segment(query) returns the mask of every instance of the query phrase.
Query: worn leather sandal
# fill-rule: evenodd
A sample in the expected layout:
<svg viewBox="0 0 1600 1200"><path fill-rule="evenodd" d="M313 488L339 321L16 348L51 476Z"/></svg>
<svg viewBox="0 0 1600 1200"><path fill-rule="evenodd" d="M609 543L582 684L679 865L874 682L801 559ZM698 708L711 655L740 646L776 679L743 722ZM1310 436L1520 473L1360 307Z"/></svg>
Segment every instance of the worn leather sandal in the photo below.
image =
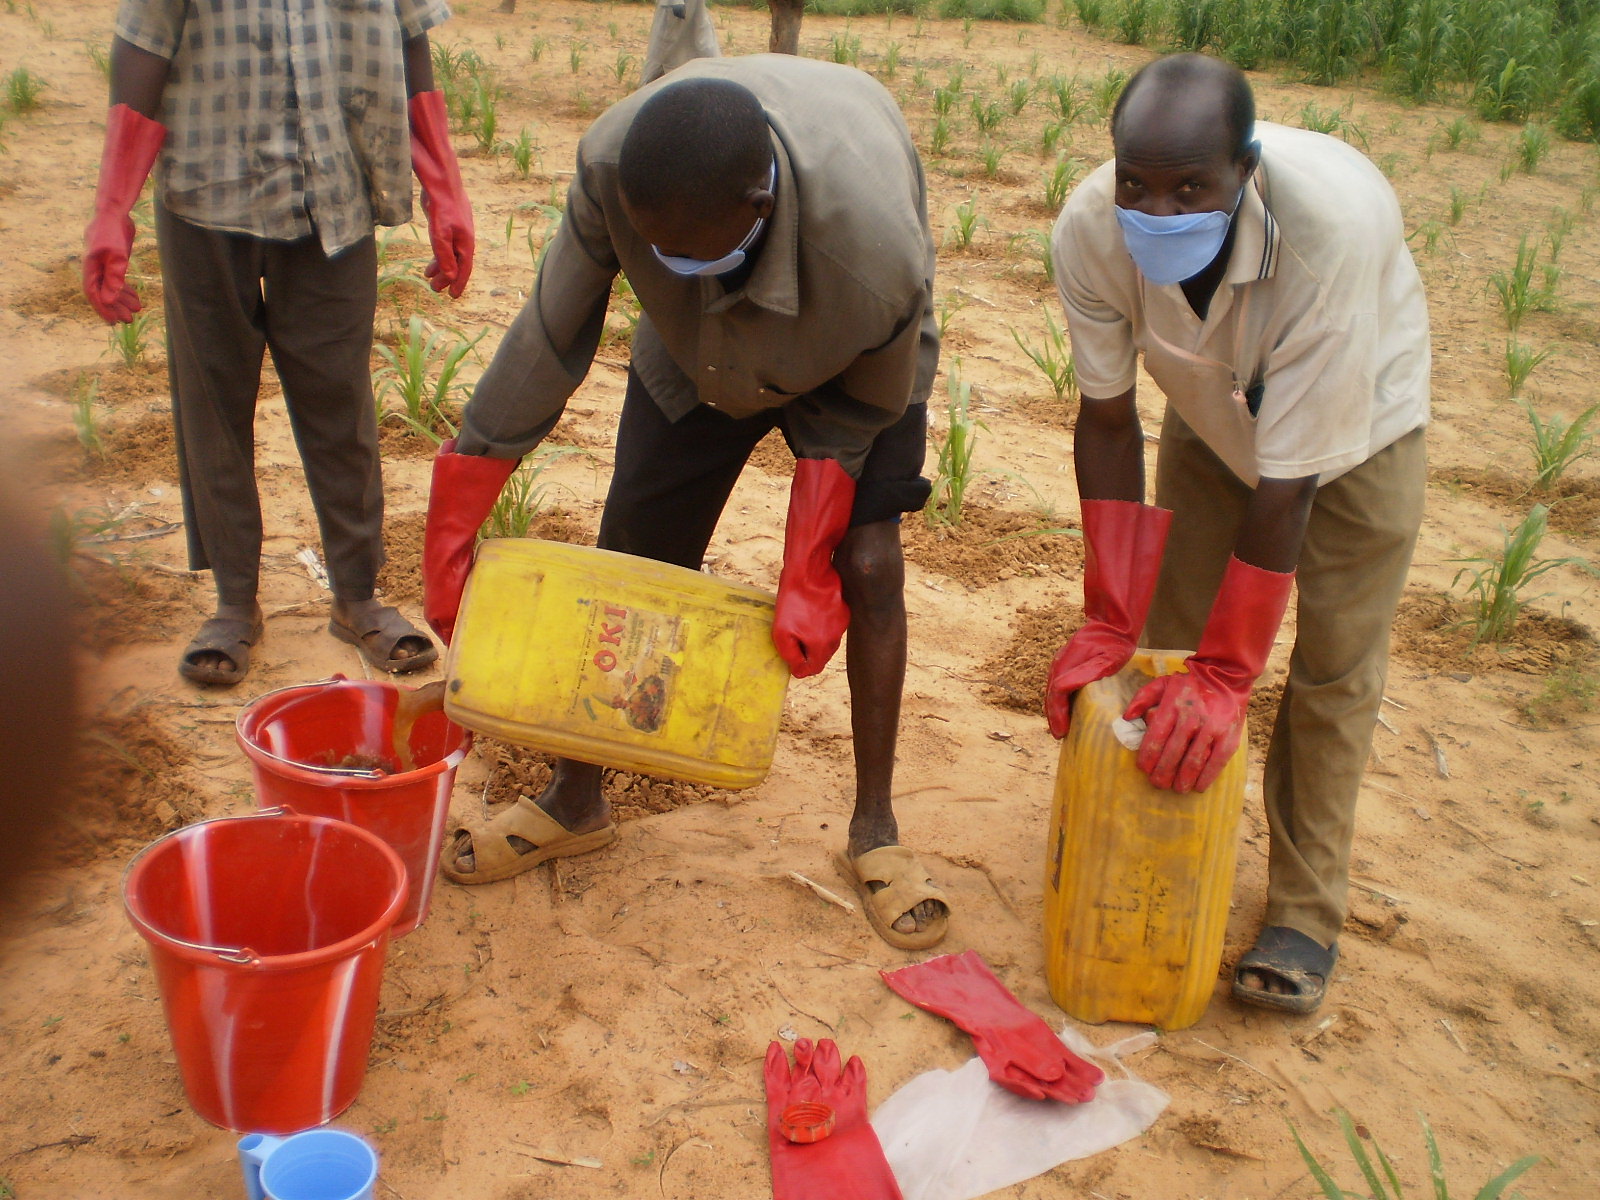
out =
<svg viewBox="0 0 1600 1200"><path fill-rule="evenodd" d="M867 918L878 935L891 945L901 949L918 950L930 948L943 939L948 929L950 906L947 896L931 879L914 852L904 846L892 845L870 850L852 859L842 853L839 857L840 868L853 883L862 901ZM893 923L926 900L936 901L944 911L919 932L905 933L895 929ZM872 883L883 884L876 891Z"/></svg>
<svg viewBox="0 0 1600 1200"><path fill-rule="evenodd" d="M183 677L197 683L214 686L230 687L239 683L248 673L252 648L264 637L264 623L261 612L257 609L252 619L213 616L205 621L195 637L184 650L178 669ZM220 655L226 662L226 666L203 663L199 659L208 654Z"/></svg>
<svg viewBox="0 0 1600 1200"><path fill-rule="evenodd" d="M585 853L605 847L618 837L614 822L588 833L573 834L527 797L522 797L486 822L458 822L445 848L441 864L442 873L453 882L470 885L497 881L527 871L551 859ZM455 863L469 845L474 867L469 871L460 870ZM527 844L529 848L523 851L512 838Z"/></svg>
<svg viewBox="0 0 1600 1200"><path fill-rule="evenodd" d="M438 650L430 638L419 630L393 606L382 606L374 609L359 621L360 629L331 617L327 628L333 636L356 647L363 657L371 666L392 674L408 673L423 669L437 660ZM411 654L398 656L394 653L401 643L408 640L426 647Z"/></svg>
<svg viewBox="0 0 1600 1200"><path fill-rule="evenodd" d="M1312 1013L1323 1001L1338 955L1337 941L1326 949L1308 935L1288 927L1268 926L1261 931L1255 947L1238 960L1233 973L1232 996L1245 1004L1298 1014ZM1248 973L1255 973L1280 981L1292 990L1285 993L1272 992L1246 984L1243 977Z"/></svg>

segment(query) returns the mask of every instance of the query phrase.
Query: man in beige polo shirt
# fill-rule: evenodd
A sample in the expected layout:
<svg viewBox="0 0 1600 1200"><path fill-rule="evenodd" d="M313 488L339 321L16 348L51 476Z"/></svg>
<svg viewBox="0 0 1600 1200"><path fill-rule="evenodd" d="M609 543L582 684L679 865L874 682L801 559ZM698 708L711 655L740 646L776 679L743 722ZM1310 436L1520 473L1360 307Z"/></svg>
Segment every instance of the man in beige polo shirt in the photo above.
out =
<svg viewBox="0 0 1600 1200"><path fill-rule="evenodd" d="M1338 954L1357 795L1385 678L1389 633L1422 516L1430 354L1424 292L1404 240L1398 201L1377 168L1340 140L1256 121L1249 84L1233 66L1194 54L1154 61L1130 81L1112 118L1115 156L1076 188L1054 228L1053 252L1083 396L1073 447L1086 537L1085 624L1055 658L1046 699L1053 733L1066 734L1074 692L1124 666L1136 645L1196 649L1185 673L1150 682L1126 712L1148 724L1137 762L1157 786L1184 792L1208 787L1241 738L1251 689L1266 663L1291 592L1298 585L1296 639L1265 765L1264 791L1272 848L1265 928L1235 969L1233 995L1260 1006L1307 1013L1320 1004ZM1155 507L1144 505L1142 434L1134 402L1137 356L1168 400L1158 455Z"/></svg>
<svg viewBox="0 0 1600 1200"><path fill-rule="evenodd" d="M894 945L921 949L943 937L949 909L913 854L900 846L890 796L906 642L899 519L924 505L930 488L920 474L938 342L932 307L934 256L921 163L894 100L870 76L851 68L783 55L698 59L611 107L583 136L563 221L521 312L465 409L460 436L435 461L424 557L427 619L448 640L478 528L515 463L548 434L591 363L615 274L624 271L642 305L617 439L616 465L598 537L599 546L697 569L731 489L756 442L777 427L796 455L773 637L796 677L819 672L845 635L857 780L847 859L875 929ZM597 766L563 760L542 796L522 799L485 826L463 825L445 856L445 874L463 884L501 879L556 856L597 848L615 837Z"/></svg>

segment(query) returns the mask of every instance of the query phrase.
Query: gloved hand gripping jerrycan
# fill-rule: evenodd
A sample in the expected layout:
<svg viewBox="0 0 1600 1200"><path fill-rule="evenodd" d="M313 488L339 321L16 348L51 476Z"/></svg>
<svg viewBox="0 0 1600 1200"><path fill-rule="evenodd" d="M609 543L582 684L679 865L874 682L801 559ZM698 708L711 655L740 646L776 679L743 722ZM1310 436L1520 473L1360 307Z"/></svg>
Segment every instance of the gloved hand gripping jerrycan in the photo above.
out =
<svg viewBox="0 0 1600 1200"><path fill-rule="evenodd" d="M1152 678L1182 670L1187 652L1141 650L1119 674L1088 685L1075 698L1070 729L1062 744L1047 851L1044 923L1048 987L1056 1004L1079 1021L1147 1023L1168 1030L1183 1029L1199 1020L1215 988L1233 887L1246 758L1245 739L1209 789L1187 795L1155 788L1135 764L1135 752L1123 745L1112 728L1140 687Z"/></svg>

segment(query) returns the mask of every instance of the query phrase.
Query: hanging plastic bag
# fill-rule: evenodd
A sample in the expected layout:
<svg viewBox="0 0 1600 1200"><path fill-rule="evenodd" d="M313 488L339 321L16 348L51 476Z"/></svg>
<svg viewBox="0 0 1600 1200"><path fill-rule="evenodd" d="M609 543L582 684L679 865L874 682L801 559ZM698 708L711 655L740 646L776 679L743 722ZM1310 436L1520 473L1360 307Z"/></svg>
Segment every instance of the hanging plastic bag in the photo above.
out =
<svg viewBox="0 0 1600 1200"><path fill-rule="evenodd" d="M871 1121L905 1200L970 1200L1038 1175L1061 1163L1090 1156L1136 1136L1149 1127L1170 1102L1165 1092L1136 1078L1122 1063L1120 1057L1152 1045L1157 1035L1143 1032L1099 1050L1070 1025L1059 1034L1066 1047L1083 1057L1097 1059L1120 1070L1124 1078L1109 1078L1098 1086L1093 1100L1079 1105L1024 1099L992 1083L983 1060L974 1058L956 1071L934 1070L913 1078L881 1104Z"/></svg>

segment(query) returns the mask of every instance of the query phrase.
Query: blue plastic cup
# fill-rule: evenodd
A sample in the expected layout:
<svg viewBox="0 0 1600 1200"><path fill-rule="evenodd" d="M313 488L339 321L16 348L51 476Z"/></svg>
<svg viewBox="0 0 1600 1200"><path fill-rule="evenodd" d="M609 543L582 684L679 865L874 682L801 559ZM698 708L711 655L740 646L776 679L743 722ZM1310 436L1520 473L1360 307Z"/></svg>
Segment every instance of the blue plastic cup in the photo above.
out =
<svg viewBox="0 0 1600 1200"><path fill-rule="evenodd" d="M239 1140L238 1147L248 1200L373 1200L379 1162L375 1150L357 1135L336 1129L315 1129L280 1138L264 1134L250 1134Z"/></svg>

